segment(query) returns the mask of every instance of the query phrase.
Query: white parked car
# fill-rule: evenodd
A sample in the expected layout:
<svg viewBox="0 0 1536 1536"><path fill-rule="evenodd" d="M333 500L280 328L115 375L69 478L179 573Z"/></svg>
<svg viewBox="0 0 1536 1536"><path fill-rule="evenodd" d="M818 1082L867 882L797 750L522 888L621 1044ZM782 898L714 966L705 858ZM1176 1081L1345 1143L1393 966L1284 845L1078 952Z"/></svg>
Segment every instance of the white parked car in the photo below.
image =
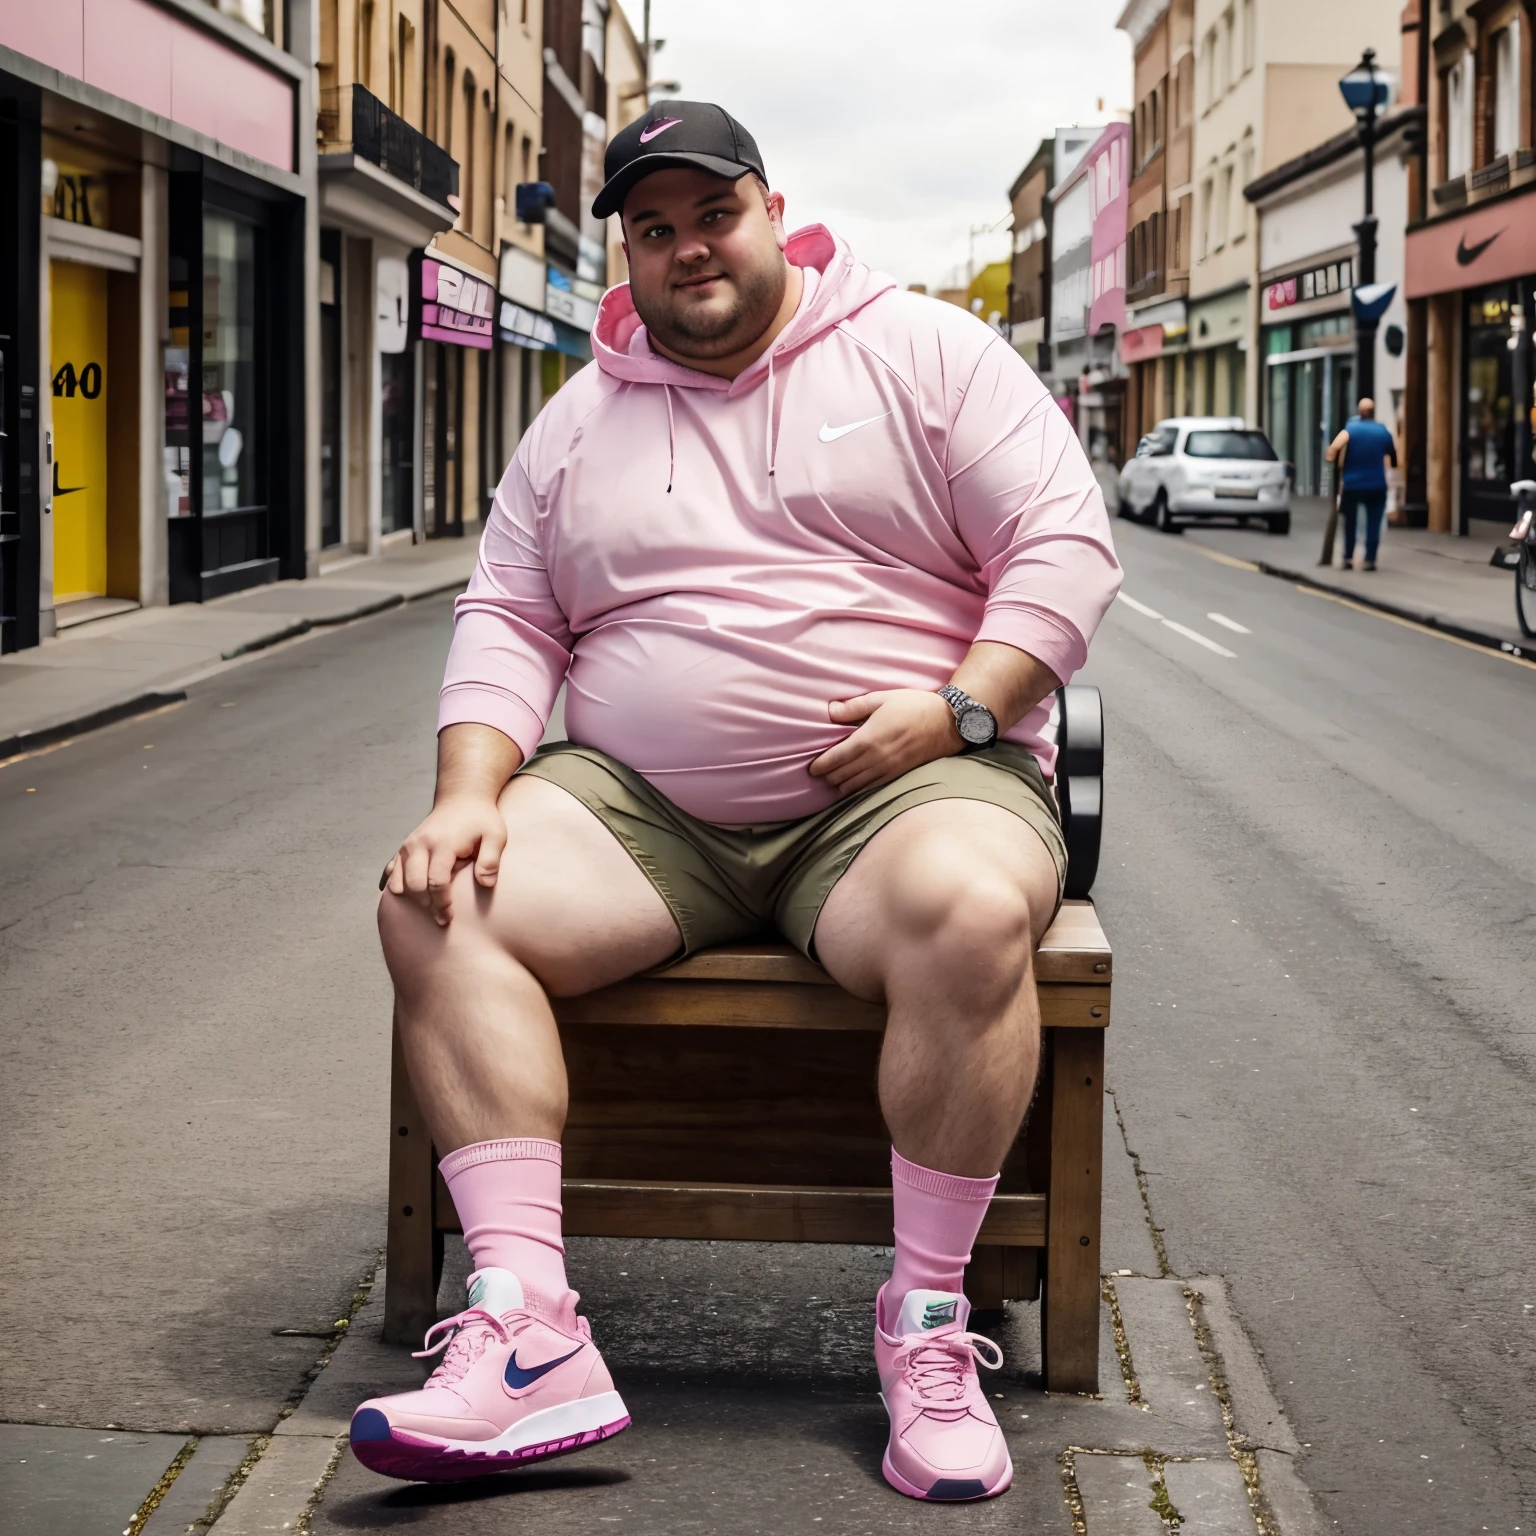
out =
<svg viewBox="0 0 1536 1536"><path fill-rule="evenodd" d="M1119 515L1153 522L1163 532L1177 532L1184 523L1213 520L1262 521L1273 534L1287 534L1290 527L1290 484L1286 465L1280 461L1265 434L1234 417L1183 417L1164 420L1142 439L1134 456L1125 463L1118 482Z"/></svg>

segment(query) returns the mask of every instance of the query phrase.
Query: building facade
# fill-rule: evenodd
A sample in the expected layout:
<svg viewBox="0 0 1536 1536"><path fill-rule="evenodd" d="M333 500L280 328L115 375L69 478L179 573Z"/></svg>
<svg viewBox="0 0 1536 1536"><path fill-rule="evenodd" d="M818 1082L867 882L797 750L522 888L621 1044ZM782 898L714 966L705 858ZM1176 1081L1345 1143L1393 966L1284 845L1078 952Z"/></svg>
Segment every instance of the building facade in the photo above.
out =
<svg viewBox="0 0 1536 1536"><path fill-rule="evenodd" d="M1057 183L1049 193L1051 241L1050 370L1046 380L1075 423L1080 437L1092 458L1118 459L1123 438L1125 377L1118 358L1117 337L1125 322L1126 220L1131 138L1129 124L1114 123L1092 132L1094 136L1072 164L1061 166L1082 130L1056 130Z"/></svg>
<svg viewBox="0 0 1536 1536"><path fill-rule="evenodd" d="M1012 235L1007 298L1008 335L1012 344L1038 372L1050 369L1050 356L1047 335L1050 307L1050 261L1049 194L1054 182L1054 137L1043 139L1009 190Z"/></svg>
<svg viewBox="0 0 1536 1536"><path fill-rule="evenodd" d="M1127 241L1126 329L1121 337L1121 355L1128 371L1124 453L1134 452L1135 442L1161 418L1188 412L1191 383L1188 358L1187 289L1193 195L1192 170L1194 107L1194 0L1130 0L1117 24L1130 35L1134 49L1135 107L1133 117Z"/></svg>
<svg viewBox="0 0 1536 1536"><path fill-rule="evenodd" d="M1257 213L1260 296L1259 354L1262 368L1258 418L1280 457L1292 463L1293 489L1300 495L1332 495L1333 471L1323 458L1325 448L1355 409L1357 354L1351 299L1360 266L1356 225L1363 215L1363 151L1353 127L1249 183L1244 194ZM1402 289L1411 133L1420 116L1411 106L1393 111L1380 121L1374 156L1374 206L1378 223L1376 273L1398 287L1376 330L1374 366L1376 413L1402 443L1405 435L1407 308ZM1392 474L1390 507L1395 513L1403 506L1402 468Z"/></svg>
<svg viewBox="0 0 1536 1536"><path fill-rule="evenodd" d="M299 126L313 120L311 12L305 0L282 7L229 3L218 9L189 0L100 0L89 7L39 4L0 7L0 188L7 234L0 247L0 650L26 649L71 623L136 606L202 599L307 571L311 544L308 513L318 476L317 445L308 427L319 348L308 321L318 270L314 142Z"/></svg>
<svg viewBox="0 0 1536 1536"><path fill-rule="evenodd" d="M1193 378L1189 404L1195 412L1259 418L1259 267L1255 219L1242 190L1259 177L1351 126L1352 119L1339 94L1338 81L1370 46L1386 59L1395 56L1400 0L1355 0L1344 6L1312 0L1194 0L1193 230L1189 272L1188 333Z"/></svg>
<svg viewBox="0 0 1536 1536"><path fill-rule="evenodd" d="M1531 327L1536 298L1536 125L1533 121L1533 13L1517 0L1494 3L1413 0L1405 14L1404 77L1415 76L1427 111L1421 161L1410 201L1404 277L1409 309L1410 440L1408 514L1433 528L1468 533L1475 523L1508 525L1512 510L1509 482L1536 475L1531 449L1532 386Z"/></svg>

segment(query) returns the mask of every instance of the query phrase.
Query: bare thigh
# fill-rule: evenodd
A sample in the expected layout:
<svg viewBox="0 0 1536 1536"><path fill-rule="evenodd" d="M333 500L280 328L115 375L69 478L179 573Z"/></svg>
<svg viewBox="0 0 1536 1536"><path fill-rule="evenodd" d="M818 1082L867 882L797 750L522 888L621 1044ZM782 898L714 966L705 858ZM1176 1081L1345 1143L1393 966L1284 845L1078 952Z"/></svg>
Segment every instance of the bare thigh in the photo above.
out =
<svg viewBox="0 0 1536 1536"><path fill-rule="evenodd" d="M496 885L488 890L476 884L469 864L455 873L454 918L447 929L440 929L422 912L412 935L429 950L437 940L442 958L465 946L492 944L520 962L552 996L573 995L606 985L663 962L681 946L680 932L665 902L619 841L580 801L548 780L518 774L498 800L509 834Z"/></svg>
<svg viewBox="0 0 1536 1536"><path fill-rule="evenodd" d="M949 953L959 966L984 961L1026 930L1034 948L1052 920L1058 901L1058 873L1051 851L1028 823L1000 806L977 800L950 799L927 802L901 814L873 836L826 898L814 932L817 957L839 984L859 996L886 1001L886 983L902 961L921 955L930 944L937 945L936 963Z"/></svg>

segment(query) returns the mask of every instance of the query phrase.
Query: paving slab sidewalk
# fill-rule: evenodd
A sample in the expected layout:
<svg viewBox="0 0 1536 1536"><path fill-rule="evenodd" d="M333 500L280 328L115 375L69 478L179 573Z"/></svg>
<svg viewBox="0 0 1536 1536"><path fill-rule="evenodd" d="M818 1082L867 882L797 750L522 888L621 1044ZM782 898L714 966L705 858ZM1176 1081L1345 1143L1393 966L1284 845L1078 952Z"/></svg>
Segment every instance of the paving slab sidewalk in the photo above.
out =
<svg viewBox="0 0 1536 1536"><path fill-rule="evenodd" d="M478 540L467 537L404 547L378 557L339 561L309 580L279 582L205 603L138 610L70 627L40 646L0 659L0 760L181 698L186 682L217 665L321 627L343 623L408 602L462 588L472 571Z"/></svg>
<svg viewBox="0 0 1536 1536"><path fill-rule="evenodd" d="M1506 546L1503 526L1480 522L1469 537L1391 526L1385 528L1375 573L1360 570L1361 549L1357 542L1355 570L1340 569L1342 538L1337 539L1332 567L1318 565L1329 507L1324 497L1297 497L1292 504L1292 532L1287 536L1271 536L1261 529L1190 527L1183 536L1205 547L1257 564L1269 574L1299 581L1480 644L1528 653L1536 649L1536 642L1521 636L1514 613L1514 573L1489 564L1494 550Z"/></svg>
<svg viewBox="0 0 1536 1536"><path fill-rule="evenodd" d="M1286 1461L1275 1473L1299 1518L1285 1533L1315 1530L1310 1498L1291 1468L1295 1447L1219 1279L1160 1274L1130 1159L1112 1113L1106 1115L1105 1256L1115 1266L1103 1315L1100 1397L1053 1395L1040 1390L1038 1307L1018 1304L991 1331L1008 1361L988 1383L1016 1465L1015 1487L1006 1498L945 1512L901 1499L885 1486L878 1471L887 1429L868 1358L870 1297L889 1269L889 1249L571 1239L570 1265L636 1421L625 1435L566 1461L451 1485L400 1484L368 1473L344 1450L348 1417L361 1397L415 1387L428 1367L379 1340L384 1275L305 1401L278 1426L267 1452L212 1528L212 1536L300 1530L319 1536L411 1526L463 1536L526 1528L557 1536L605 1527L664 1536L683 1530L767 1536L821 1526L820 1535L930 1530L935 1517L974 1532L1155 1536L1175 1511L1190 1529L1221 1536L1259 1536L1240 1454L1261 1443ZM454 1309L469 1265L460 1241L452 1238L439 1299L443 1312Z"/></svg>

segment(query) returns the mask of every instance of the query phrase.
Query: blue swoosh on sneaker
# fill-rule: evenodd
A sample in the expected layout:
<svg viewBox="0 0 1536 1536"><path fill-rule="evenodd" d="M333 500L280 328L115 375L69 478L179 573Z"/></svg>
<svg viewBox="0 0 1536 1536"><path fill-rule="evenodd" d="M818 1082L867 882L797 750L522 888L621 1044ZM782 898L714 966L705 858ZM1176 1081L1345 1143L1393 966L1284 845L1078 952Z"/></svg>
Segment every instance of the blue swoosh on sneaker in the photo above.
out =
<svg viewBox="0 0 1536 1536"><path fill-rule="evenodd" d="M515 1351L509 1359L505 1369L504 1378L505 1385L512 1390L522 1390L574 1356L583 1346L579 1344L576 1348L566 1355L531 1368L523 1368L518 1365Z"/></svg>

